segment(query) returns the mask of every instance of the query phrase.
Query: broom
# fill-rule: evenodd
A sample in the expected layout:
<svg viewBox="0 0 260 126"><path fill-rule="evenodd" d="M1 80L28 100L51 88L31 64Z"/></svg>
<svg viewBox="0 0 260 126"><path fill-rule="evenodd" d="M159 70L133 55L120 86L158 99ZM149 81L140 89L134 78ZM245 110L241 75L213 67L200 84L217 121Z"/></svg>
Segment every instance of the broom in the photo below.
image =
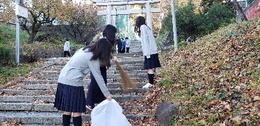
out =
<svg viewBox="0 0 260 126"><path fill-rule="evenodd" d="M136 82L133 81L129 76L123 69L118 62L115 62L115 63L120 74L121 80L121 87L124 93L129 92L129 89L133 89L137 88L137 86Z"/></svg>

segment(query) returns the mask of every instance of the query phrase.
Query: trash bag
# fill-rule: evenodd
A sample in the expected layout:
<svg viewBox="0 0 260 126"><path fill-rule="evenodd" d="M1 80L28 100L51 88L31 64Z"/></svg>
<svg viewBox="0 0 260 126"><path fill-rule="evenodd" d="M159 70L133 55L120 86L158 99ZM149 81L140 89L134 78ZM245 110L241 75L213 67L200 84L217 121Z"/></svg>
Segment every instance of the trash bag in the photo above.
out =
<svg viewBox="0 0 260 126"><path fill-rule="evenodd" d="M94 108L91 113L91 126L131 126L131 125L125 116L122 112L123 111L120 105L113 99L110 101L106 99L106 100L103 101L95 107Z"/></svg>

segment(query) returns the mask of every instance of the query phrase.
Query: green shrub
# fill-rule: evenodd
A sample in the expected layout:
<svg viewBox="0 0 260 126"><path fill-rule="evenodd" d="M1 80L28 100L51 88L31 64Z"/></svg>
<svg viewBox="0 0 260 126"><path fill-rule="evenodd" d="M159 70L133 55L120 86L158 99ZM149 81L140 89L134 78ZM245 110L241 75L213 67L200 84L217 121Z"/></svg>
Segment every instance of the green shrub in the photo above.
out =
<svg viewBox="0 0 260 126"><path fill-rule="evenodd" d="M31 44L25 44L21 46L21 56L22 62L35 62L39 60L41 58L59 57L61 57L63 52L63 47L59 45L50 44L42 43L33 43Z"/></svg>
<svg viewBox="0 0 260 126"><path fill-rule="evenodd" d="M180 47L184 47L188 45L189 44L185 41L183 40L179 42L178 46Z"/></svg>
<svg viewBox="0 0 260 126"><path fill-rule="evenodd" d="M11 63L13 58L14 58L13 49L11 47L5 46L4 46L0 44L0 60L1 58L0 63L2 65L6 65Z"/></svg>
<svg viewBox="0 0 260 126"><path fill-rule="evenodd" d="M227 5L222 3L215 3L208 8L207 7L208 11L207 13L198 13L194 4L189 2L188 4L177 8L176 11L176 24L178 39L185 39L189 36L191 36L195 39L205 35L211 33L221 27L226 26L231 23L234 23L235 19L234 21L235 15L234 10ZM173 33L172 20L172 15L170 10L169 12L164 18L162 22L162 27L160 30L160 35L164 35L164 33L166 33L170 32L170 35L174 34ZM171 36L169 41L173 41L172 39L173 37Z"/></svg>

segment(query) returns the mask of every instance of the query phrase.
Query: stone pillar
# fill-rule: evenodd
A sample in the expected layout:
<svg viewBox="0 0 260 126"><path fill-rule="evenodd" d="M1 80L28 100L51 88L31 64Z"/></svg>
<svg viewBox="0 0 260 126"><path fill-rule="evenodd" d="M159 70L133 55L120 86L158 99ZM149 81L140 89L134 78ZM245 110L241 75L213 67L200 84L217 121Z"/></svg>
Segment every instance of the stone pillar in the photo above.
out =
<svg viewBox="0 0 260 126"><path fill-rule="evenodd" d="M106 24L111 24L112 22L112 18L111 20L112 14L111 15L112 10L112 6L111 5L107 5L107 13L106 20Z"/></svg>
<svg viewBox="0 0 260 126"><path fill-rule="evenodd" d="M130 38L131 29L130 28L130 24L131 26L130 21L130 14L128 13L128 17L126 18L128 18L127 23L127 33L129 34L126 36ZM130 5L126 5L127 10L127 12L131 12L130 11L131 8Z"/></svg>
<svg viewBox="0 0 260 126"><path fill-rule="evenodd" d="M112 21L112 26L113 24L116 28L117 24L116 26L117 21L116 23L117 19L117 15L113 15L112 18L113 18Z"/></svg>
<svg viewBox="0 0 260 126"><path fill-rule="evenodd" d="M151 7L149 2L148 2L145 4L146 8L146 19L147 27L148 25L153 32L152 25L151 12Z"/></svg>

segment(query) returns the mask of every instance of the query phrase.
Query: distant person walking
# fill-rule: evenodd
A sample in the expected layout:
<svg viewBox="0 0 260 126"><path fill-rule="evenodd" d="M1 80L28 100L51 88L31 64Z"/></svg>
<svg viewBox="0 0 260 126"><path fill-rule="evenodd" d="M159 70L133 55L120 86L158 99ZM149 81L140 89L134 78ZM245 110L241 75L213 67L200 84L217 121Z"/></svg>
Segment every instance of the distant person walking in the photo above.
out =
<svg viewBox="0 0 260 126"><path fill-rule="evenodd" d="M117 36L115 42L116 40L116 48L118 49L116 49L118 53L122 53L121 49L122 51L122 42L120 38L118 37Z"/></svg>
<svg viewBox="0 0 260 126"><path fill-rule="evenodd" d="M125 53L126 40L125 42L124 38L122 38L121 41L122 42L121 53Z"/></svg>
<svg viewBox="0 0 260 126"><path fill-rule="evenodd" d="M70 51L70 44L69 39L66 39L65 43L64 44L64 56L65 58L68 54L69 58L71 56Z"/></svg>
<svg viewBox="0 0 260 126"><path fill-rule="evenodd" d="M125 47L126 49L126 53L129 53L129 50L131 45L131 41L127 36L125 39L126 43Z"/></svg>
<svg viewBox="0 0 260 126"><path fill-rule="evenodd" d="M154 85L154 72L157 67L161 67L159 60L157 46L155 40L155 39L151 30L146 24L145 22L145 18L142 16L140 16L136 18L135 30L141 38L141 42L142 50L144 58L144 69L147 69L148 75L149 84L148 82L143 88L148 88Z"/></svg>

